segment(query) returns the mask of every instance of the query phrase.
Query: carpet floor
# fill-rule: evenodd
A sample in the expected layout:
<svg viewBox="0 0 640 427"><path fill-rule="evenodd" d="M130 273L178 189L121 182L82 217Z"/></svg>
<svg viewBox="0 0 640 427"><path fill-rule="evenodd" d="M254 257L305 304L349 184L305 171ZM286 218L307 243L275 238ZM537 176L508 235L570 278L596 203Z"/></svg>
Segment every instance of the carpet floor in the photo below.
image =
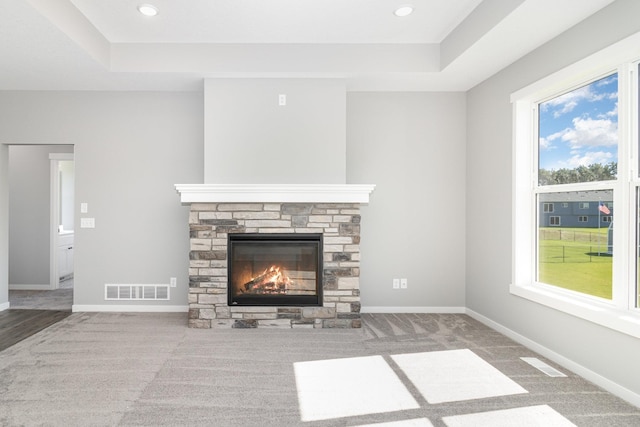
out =
<svg viewBox="0 0 640 427"><path fill-rule="evenodd" d="M236 329L200 330L186 328L186 314L76 313L0 352L0 425L103 426L287 426L448 426L640 426L640 410L579 377L558 366L465 315L441 314L363 315L363 328L358 330ZM520 358L539 359L567 376L550 377Z"/></svg>

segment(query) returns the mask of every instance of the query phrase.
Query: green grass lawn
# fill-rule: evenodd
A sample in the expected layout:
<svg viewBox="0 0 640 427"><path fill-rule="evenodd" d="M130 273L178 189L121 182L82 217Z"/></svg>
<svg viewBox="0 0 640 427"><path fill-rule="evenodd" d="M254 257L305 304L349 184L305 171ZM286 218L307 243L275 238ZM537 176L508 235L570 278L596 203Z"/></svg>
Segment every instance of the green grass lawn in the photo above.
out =
<svg viewBox="0 0 640 427"><path fill-rule="evenodd" d="M565 228L540 228L538 273L538 280L541 282L595 296L608 299L612 299L612 256L607 254L607 229Z"/></svg>

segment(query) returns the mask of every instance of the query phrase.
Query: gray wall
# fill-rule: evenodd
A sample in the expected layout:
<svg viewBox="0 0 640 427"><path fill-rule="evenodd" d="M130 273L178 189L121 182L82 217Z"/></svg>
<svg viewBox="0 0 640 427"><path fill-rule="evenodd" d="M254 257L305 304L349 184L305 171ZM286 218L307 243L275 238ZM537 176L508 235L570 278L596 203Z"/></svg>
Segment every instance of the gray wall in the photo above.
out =
<svg viewBox="0 0 640 427"><path fill-rule="evenodd" d="M205 81L205 127L204 178L206 183L260 184L264 183L281 184L344 184L346 179L345 164L345 118L346 92L343 80L325 79L210 79ZM286 94L287 106L278 106L278 94Z"/></svg>
<svg viewBox="0 0 640 427"><path fill-rule="evenodd" d="M50 279L50 153L73 153L73 146L30 145L24 146L9 146L9 285L40 285L49 286Z"/></svg>
<svg viewBox="0 0 640 427"><path fill-rule="evenodd" d="M188 207L182 206L173 185L177 183L202 183L203 119L202 93L71 92L3 92L0 98L0 143L22 144L31 143L69 144L75 145L76 223L80 219L79 206L82 201L88 203L89 212L81 216L95 218L96 229L81 229L76 226L74 253L75 260L74 303L81 305L109 305L104 299L104 283L127 284L168 283L170 277L177 277L178 285L166 305L186 305L188 280ZM7 226L0 207L0 230ZM6 185L6 178L0 174L0 190ZM0 201L6 195L0 192ZM117 301L118 306L128 302Z"/></svg>
<svg viewBox="0 0 640 427"><path fill-rule="evenodd" d="M510 101L511 93L624 37L640 30L640 2L633 0L618 0L613 4L468 92L467 157L467 228L466 248L467 252L466 291L467 306L472 310L612 381L636 393L640 393L640 370L637 357L640 352L640 340L511 295L508 290L511 279L511 253L512 113Z"/></svg>
<svg viewBox="0 0 640 427"><path fill-rule="evenodd" d="M348 97L347 124L347 183L376 184L369 206L362 207L361 276L361 299L363 308L382 307L440 307L464 307L465 225L465 95L461 93L349 93ZM408 278L407 290L393 290L392 278Z"/></svg>

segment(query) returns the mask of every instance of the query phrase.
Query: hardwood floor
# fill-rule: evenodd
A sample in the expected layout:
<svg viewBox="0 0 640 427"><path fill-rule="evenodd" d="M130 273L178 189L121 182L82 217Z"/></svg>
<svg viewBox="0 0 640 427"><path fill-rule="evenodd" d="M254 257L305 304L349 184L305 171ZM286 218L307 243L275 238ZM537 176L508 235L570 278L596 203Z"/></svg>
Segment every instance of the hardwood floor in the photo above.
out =
<svg viewBox="0 0 640 427"><path fill-rule="evenodd" d="M0 351L4 350L9 347L65 318L71 314L71 311L43 310L17 309L11 309L0 312Z"/></svg>

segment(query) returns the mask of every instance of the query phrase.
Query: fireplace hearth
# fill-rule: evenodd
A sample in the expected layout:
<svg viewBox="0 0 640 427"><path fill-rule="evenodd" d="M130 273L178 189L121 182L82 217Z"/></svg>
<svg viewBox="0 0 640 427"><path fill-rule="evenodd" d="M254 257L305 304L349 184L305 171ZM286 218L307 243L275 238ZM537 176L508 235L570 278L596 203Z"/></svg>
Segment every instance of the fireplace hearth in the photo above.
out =
<svg viewBox="0 0 640 427"><path fill-rule="evenodd" d="M228 306L320 306L322 302L323 235L319 233L315 234L301 234L297 233L279 234L267 233L263 234L249 233L244 234L230 233L228 237Z"/></svg>

